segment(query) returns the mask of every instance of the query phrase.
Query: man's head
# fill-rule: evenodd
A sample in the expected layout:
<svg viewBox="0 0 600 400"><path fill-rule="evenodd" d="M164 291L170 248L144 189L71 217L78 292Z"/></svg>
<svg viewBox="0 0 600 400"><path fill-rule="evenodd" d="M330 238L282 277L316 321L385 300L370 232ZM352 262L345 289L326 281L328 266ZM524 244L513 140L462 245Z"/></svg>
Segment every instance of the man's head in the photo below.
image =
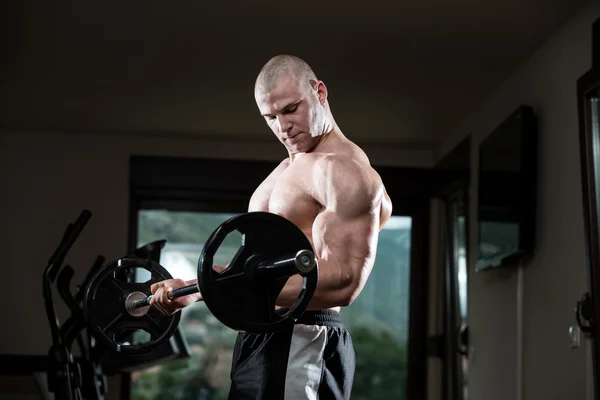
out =
<svg viewBox="0 0 600 400"><path fill-rule="evenodd" d="M255 83L255 98L259 109L269 126L290 153L297 153L310 151L318 144L324 134L332 128L331 116L327 100L327 90L323 82L319 81L310 66L300 58L289 55L279 55L270 59L262 68Z"/></svg>

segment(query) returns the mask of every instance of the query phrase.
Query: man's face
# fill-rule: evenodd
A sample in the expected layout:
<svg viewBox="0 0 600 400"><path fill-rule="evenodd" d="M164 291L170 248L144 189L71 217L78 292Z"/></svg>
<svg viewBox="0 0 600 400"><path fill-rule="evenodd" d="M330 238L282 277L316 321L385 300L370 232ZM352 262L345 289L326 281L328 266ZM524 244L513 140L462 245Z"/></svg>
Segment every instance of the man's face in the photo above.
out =
<svg viewBox="0 0 600 400"><path fill-rule="evenodd" d="M255 94L256 101L260 111L272 131L291 154L310 151L319 141L324 129L324 122L325 108L319 98L317 90L311 89L306 82L306 89L302 90L292 79L282 79L274 89L268 92L258 90Z"/></svg>

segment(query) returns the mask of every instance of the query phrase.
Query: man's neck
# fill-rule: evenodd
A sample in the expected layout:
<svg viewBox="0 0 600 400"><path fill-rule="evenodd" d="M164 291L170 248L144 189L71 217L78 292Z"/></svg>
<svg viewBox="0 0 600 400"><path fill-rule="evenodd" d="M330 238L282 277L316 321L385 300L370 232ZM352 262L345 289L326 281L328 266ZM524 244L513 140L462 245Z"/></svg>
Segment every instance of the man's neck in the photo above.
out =
<svg viewBox="0 0 600 400"><path fill-rule="evenodd" d="M330 144L334 142L339 141L343 136L343 134L335 124L334 129L324 134L319 137L319 141L309 150L305 152L297 153L289 153L289 158L290 162L293 162L301 156L308 153L323 152L328 152L328 148L331 148Z"/></svg>
<svg viewBox="0 0 600 400"><path fill-rule="evenodd" d="M339 128L336 124L332 124L332 129L327 132L328 133L323 134L321 140L318 141L311 151L314 152L324 151L327 152L331 145L340 141L344 136Z"/></svg>

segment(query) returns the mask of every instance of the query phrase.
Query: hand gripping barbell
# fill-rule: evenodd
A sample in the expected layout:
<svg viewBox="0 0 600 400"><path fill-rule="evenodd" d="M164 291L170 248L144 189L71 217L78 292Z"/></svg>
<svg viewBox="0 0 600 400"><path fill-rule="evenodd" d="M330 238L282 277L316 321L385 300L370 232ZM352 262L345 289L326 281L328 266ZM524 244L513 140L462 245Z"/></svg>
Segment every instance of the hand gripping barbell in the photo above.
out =
<svg viewBox="0 0 600 400"><path fill-rule="evenodd" d="M278 215L265 212L251 212L231 218L220 225L207 239L198 261L198 284L173 290L168 294L171 299L199 292L208 309L223 324L234 330L255 333L273 332L292 326L305 311L315 291L318 279L318 269L315 256L310 242L303 232L292 222ZM181 317L180 312L165 317L154 307L149 306L151 285L172 277L159 263L145 259L126 257L114 261L101 268L93 277L86 289L84 300L84 316L94 338L111 349L124 354L138 354L150 352L168 341L176 329ZM241 246L225 270L218 272L213 269L213 258L226 236L235 230L242 234ZM290 276L298 274L303 278L302 289L292 307L282 311L275 308L276 299ZM147 270L151 276L146 282L131 282L123 278L141 268ZM141 344L130 343L131 332L137 330L143 330L150 334L150 340Z"/></svg>

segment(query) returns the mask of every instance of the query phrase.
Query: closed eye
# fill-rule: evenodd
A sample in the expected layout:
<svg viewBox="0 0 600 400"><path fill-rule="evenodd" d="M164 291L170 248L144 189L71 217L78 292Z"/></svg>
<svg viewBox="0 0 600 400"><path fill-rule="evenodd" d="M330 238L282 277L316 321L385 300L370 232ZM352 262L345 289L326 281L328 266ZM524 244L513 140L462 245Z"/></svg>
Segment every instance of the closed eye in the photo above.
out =
<svg viewBox="0 0 600 400"><path fill-rule="evenodd" d="M298 108L301 101L300 102L287 106L282 110L282 114L291 114L297 111ZM265 119L269 121L272 121L276 119L276 115L268 114L264 114Z"/></svg>
<svg viewBox="0 0 600 400"><path fill-rule="evenodd" d="M298 108L298 104L294 104L294 105L288 107L284 110L284 114L294 113L297 109Z"/></svg>

